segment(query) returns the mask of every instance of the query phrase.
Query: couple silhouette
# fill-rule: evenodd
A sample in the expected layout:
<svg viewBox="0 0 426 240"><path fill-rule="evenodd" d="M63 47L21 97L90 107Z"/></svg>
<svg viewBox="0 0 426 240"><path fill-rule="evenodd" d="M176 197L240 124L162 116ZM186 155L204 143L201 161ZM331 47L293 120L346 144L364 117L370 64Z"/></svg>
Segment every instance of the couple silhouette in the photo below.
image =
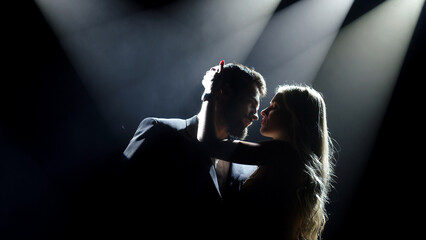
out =
<svg viewBox="0 0 426 240"><path fill-rule="evenodd" d="M317 239L321 236L327 217L325 208L332 174L332 144L328 132L326 117L326 106L321 94L309 86L295 85L283 85L278 88L268 107L261 111L262 122L260 133L271 140L256 143L243 141L252 122L258 120L260 100L266 95L266 83L261 74L246 66L234 63L225 64L223 60L207 71L202 81L205 90L201 98L202 104L199 113L188 119L173 119L147 118L142 121L124 152L126 164L120 189L121 199L120 217L122 226L128 235L156 239L169 238L200 239Z"/></svg>

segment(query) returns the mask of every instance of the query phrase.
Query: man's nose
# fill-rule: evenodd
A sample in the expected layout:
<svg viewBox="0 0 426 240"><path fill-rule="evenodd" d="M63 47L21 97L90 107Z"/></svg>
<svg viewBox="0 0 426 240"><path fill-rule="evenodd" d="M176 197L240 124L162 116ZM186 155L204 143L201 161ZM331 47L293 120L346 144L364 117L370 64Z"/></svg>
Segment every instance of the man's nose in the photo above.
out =
<svg viewBox="0 0 426 240"><path fill-rule="evenodd" d="M257 121L259 118L257 111L253 114L252 115L251 117L253 121Z"/></svg>

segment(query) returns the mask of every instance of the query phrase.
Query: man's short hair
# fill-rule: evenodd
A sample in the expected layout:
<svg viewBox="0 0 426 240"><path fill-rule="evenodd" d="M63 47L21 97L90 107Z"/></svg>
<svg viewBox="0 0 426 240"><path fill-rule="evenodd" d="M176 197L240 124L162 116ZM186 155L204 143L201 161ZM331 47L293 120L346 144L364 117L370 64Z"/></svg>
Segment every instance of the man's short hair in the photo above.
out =
<svg viewBox="0 0 426 240"><path fill-rule="evenodd" d="M262 75L253 69L238 63L229 63L225 64L221 72L217 76L218 79L215 79L213 83L213 89L220 89L225 83L229 86L232 93L237 94L245 92L251 89L253 86L256 87L259 92L261 98L265 96L267 91L266 84L264 79Z"/></svg>

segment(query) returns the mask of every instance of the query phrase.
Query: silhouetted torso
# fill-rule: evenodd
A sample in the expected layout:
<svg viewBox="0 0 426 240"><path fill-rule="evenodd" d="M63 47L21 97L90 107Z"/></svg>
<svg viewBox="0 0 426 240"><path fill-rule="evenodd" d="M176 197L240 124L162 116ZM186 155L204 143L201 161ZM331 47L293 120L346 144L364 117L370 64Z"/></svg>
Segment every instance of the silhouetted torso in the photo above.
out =
<svg viewBox="0 0 426 240"><path fill-rule="evenodd" d="M240 220L237 224L239 231L231 233L236 237L240 237L246 239L292 239L294 229L297 219L296 211L297 201L297 190L300 184L300 180L301 163L298 158L297 154L290 145L285 142L277 141L264 142L260 148L248 148L244 147L237 149L235 153L230 156L230 161L242 162L246 161L254 163L262 164L244 184L240 193L236 195L230 201L226 203L228 208L233 209L234 216L239 215Z"/></svg>
<svg viewBox="0 0 426 240"><path fill-rule="evenodd" d="M120 201L123 206L121 217L121 228L125 229L126 235L138 237L148 236L153 238L164 239L173 238L198 239L217 238L226 234L223 229L215 226L222 225L223 219L222 197L219 191L216 174L210 156L200 148L194 134L197 122L196 117L187 120L179 119L168 119L148 118L141 123L125 152L128 161L128 165L124 174L125 178L122 191L123 201ZM238 190L241 182L250 175L250 171L239 171L243 166L239 164L232 164L227 185L228 190Z"/></svg>

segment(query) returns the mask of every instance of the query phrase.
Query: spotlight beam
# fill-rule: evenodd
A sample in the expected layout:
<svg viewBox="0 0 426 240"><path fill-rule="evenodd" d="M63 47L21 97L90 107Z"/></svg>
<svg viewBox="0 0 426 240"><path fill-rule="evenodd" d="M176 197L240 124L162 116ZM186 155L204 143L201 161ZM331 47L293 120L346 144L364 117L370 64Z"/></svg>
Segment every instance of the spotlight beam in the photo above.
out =
<svg viewBox="0 0 426 240"><path fill-rule="evenodd" d="M335 211L338 219L345 212L353 193L357 187L373 147L396 82L398 77L421 10L425 0L390 0L384 2L343 28L337 36L314 82L314 87L323 92L328 105L328 117L331 132L341 147L337 164L337 189L341 189Z"/></svg>
<svg viewBox="0 0 426 240"><path fill-rule="evenodd" d="M225 0L212 1L206 0L187 0L175 1L160 8L142 8L133 1L95 0L88 1L84 0L36 0L37 4L54 30L63 48L106 121L115 133L125 141L129 136L123 134L123 128L134 129L142 117L150 115L163 116L187 117L197 110L202 77L206 70L221 59L231 62L243 62L259 37L280 1L276 0L235 0L231 1ZM197 91L197 96L192 95Z"/></svg>

